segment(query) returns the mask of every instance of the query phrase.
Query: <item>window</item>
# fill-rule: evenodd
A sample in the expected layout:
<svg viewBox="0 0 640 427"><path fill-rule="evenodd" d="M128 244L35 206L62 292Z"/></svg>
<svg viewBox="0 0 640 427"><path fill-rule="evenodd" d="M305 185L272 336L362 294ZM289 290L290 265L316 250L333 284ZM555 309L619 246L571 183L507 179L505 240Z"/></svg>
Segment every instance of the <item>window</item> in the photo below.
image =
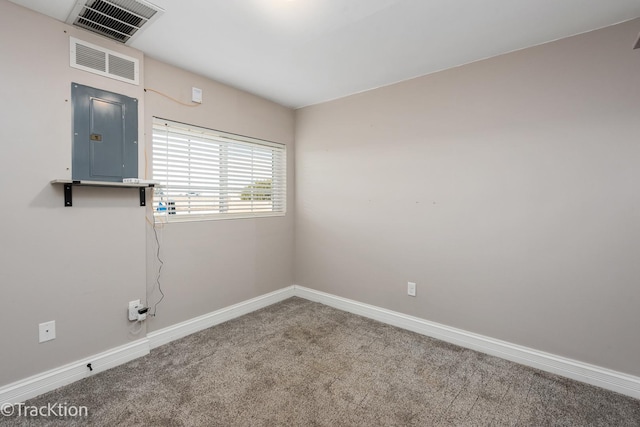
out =
<svg viewBox="0 0 640 427"><path fill-rule="evenodd" d="M153 127L153 179L161 183L154 191L154 214L167 217L167 221L233 218L284 215L286 211L286 146L284 145L154 118Z"/></svg>

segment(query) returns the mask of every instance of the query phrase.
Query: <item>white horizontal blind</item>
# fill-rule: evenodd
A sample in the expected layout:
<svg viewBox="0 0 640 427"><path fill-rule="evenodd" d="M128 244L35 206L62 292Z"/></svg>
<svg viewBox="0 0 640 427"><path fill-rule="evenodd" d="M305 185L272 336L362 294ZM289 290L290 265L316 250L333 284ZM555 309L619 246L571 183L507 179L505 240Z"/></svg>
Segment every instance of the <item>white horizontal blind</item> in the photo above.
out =
<svg viewBox="0 0 640 427"><path fill-rule="evenodd" d="M286 211L286 145L279 144L154 118L153 129L153 178L161 184L154 191L154 214L167 216L167 220L187 220L283 215Z"/></svg>

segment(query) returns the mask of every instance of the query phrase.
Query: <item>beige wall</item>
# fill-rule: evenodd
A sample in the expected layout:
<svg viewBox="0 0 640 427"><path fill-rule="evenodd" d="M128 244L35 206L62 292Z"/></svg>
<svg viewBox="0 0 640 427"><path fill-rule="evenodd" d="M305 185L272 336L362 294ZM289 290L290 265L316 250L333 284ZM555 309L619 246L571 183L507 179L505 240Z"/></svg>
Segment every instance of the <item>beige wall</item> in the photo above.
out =
<svg viewBox="0 0 640 427"><path fill-rule="evenodd" d="M630 49L640 30L640 19L627 23L490 59L327 103L298 110L296 125L296 283L304 286L639 376L640 280L640 52ZM406 281L418 282L418 297L406 296Z"/></svg>
<svg viewBox="0 0 640 427"><path fill-rule="evenodd" d="M0 192L4 207L1 225L0 264L0 336L2 340L0 355L0 386L8 383L118 346L141 337L130 333L126 313L127 301L145 297L145 209L140 207L138 193L131 189L75 188L73 196L74 207L64 208L62 187L49 184L54 178L69 179L71 162L71 81L142 99L144 94L140 87L69 68L69 35L143 60L142 53L93 36L4 0L0 0L0 121ZM38 344L38 323L56 320L57 337L54 341ZM139 115L145 113L141 102Z"/></svg>
<svg viewBox="0 0 640 427"><path fill-rule="evenodd" d="M23 8L4 0L0 0L0 162L0 193L5 207L0 230L0 338L0 386L145 337L147 332L293 284L293 111L147 58L142 53ZM158 316L137 333L126 317L127 302L136 299L143 299L155 278L155 242L145 216L151 219L151 206L141 208L137 191L128 189L75 188L73 208L64 208L62 188L50 185L51 179L70 178L71 156L71 106L69 101L71 81L139 98L140 140L150 144L150 121L152 115L286 143L289 151L289 212L286 217L166 225L159 233L165 265L162 282L166 297L158 309ZM69 68L69 35L140 59L142 71L140 87ZM143 93L147 86L188 100L191 86L203 87L205 101L200 108L181 108L152 93ZM57 339L38 344L38 323L56 320ZM145 169L144 142L140 147L140 175Z"/></svg>
<svg viewBox="0 0 640 427"><path fill-rule="evenodd" d="M151 156L151 124L153 116L286 144L288 160L288 214L282 217L163 224L158 230L161 243L161 257L165 263L162 270L161 285L166 297L157 308L158 317L148 320L149 330L156 330L293 284L293 246L294 114L292 110L155 60L146 57L145 68L145 87L159 91L185 103L190 103L192 86L203 89L203 104L198 107L187 107L150 91L146 92L145 115L146 134L149 160ZM158 301L159 293L154 288L158 263L152 255L149 259L147 281L152 303ZM148 251L155 256L156 244L149 226Z"/></svg>

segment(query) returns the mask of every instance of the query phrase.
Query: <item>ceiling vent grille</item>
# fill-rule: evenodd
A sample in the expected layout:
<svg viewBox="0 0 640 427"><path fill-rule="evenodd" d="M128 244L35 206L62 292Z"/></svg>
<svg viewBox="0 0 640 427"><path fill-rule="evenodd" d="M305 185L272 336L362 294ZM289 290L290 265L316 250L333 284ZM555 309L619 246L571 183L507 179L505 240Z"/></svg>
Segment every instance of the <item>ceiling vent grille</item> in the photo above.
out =
<svg viewBox="0 0 640 427"><path fill-rule="evenodd" d="M144 0L77 0L66 22L104 36L122 43L129 43L135 35L139 33L141 29L160 16L165 11L157 6Z"/></svg>
<svg viewBox="0 0 640 427"><path fill-rule="evenodd" d="M139 60L131 57L70 37L70 66L79 69L107 77L137 85L139 85Z"/></svg>

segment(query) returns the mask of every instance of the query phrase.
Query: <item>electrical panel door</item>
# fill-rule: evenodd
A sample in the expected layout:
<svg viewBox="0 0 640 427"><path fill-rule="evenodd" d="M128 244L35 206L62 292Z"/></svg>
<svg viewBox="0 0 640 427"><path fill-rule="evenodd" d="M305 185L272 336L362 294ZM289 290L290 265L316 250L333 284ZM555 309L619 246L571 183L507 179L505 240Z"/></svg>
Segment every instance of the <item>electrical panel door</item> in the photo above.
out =
<svg viewBox="0 0 640 427"><path fill-rule="evenodd" d="M72 180L83 180L122 182L122 178L138 178L138 106L137 99L114 93L78 84L72 82L73 124Z"/></svg>

